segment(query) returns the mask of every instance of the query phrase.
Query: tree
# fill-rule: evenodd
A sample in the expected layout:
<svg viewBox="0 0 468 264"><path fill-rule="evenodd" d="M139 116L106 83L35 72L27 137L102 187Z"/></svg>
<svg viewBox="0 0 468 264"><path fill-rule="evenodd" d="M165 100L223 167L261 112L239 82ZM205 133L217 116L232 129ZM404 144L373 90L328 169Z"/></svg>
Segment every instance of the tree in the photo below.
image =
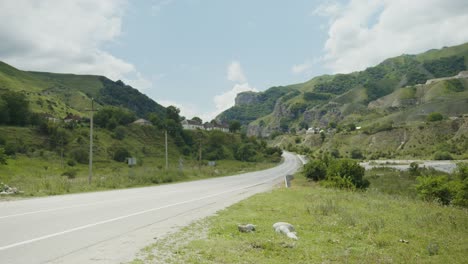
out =
<svg viewBox="0 0 468 264"><path fill-rule="evenodd" d="M163 129L164 127L164 120L160 117L159 117L157 113L151 113L149 114L148 115L148 119L155 127L159 129Z"/></svg>
<svg viewBox="0 0 468 264"><path fill-rule="evenodd" d="M327 169L326 165L323 161L316 159L315 159L304 165L304 173L307 178L313 180L313 181L317 181L325 179L327 173Z"/></svg>
<svg viewBox="0 0 468 264"><path fill-rule="evenodd" d="M0 110L5 111L0 118L7 121L5 123L13 125L18 125L23 126L29 124L29 120L31 113L29 107L29 102L24 94L17 92L8 92L2 95L3 102L4 103L0 102Z"/></svg>
<svg viewBox="0 0 468 264"><path fill-rule="evenodd" d="M198 117L194 116L196 117L194 117L190 120L198 122L199 123L203 123L202 119Z"/></svg>
<svg viewBox="0 0 468 264"><path fill-rule="evenodd" d="M241 127L241 123L239 121L235 120L234 120L230 122L229 127L229 131L234 133L235 132L239 131Z"/></svg>
<svg viewBox="0 0 468 264"><path fill-rule="evenodd" d="M180 114L179 116L180 111L181 110L176 107L171 105L166 108L166 113L167 119L169 119L173 120L178 123L180 122Z"/></svg>
<svg viewBox="0 0 468 264"><path fill-rule="evenodd" d="M122 126L117 126L114 131L114 137L119 140L121 140L125 138L126 134L126 128Z"/></svg>
<svg viewBox="0 0 468 264"><path fill-rule="evenodd" d="M254 160L256 153L255 149L255 145L251 143L245 143L247 144L242 144L237 151L235 157L236 155L236 159L242 161L254 161Z"/></svg>
<svg viewBox="0 0 468 264"><path fill-rule="evenodd" d="M132 112L128 110L123 108L113 107L104 107L97 112L94 117L94 121L98 126L112 130L119 125L126 125L132 122L136 119L136 115Z"/></svg>
<svg viewBox="0 0 468 264"><path fill-rule="evenodd" d="M0 124L8 124L10 119L9 111L7 102L0 97Z"/></svg>

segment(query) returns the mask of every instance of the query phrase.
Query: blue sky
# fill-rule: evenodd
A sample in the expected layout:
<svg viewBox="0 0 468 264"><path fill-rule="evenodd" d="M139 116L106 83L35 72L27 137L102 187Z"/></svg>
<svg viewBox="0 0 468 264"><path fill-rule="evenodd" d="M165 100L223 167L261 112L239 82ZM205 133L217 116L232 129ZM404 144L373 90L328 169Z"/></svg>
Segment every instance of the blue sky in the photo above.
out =
<svg viewBox="0 0 468 264"><path fill-rule="evenodd" d="M25 70L104 75L114 80L121 79L166 106L171 104L178 106L186 117L198 116L207 121L234 104L236 93L243 91L262 91L273 86L286 85L305 81L322 74L345 73L363 69L376 64L389 57L423 52L429 49L460 44L468 41L468 30L463 30L468 24L468 2L464 0L328 0L324 1L314 0L249 0L228 1L224 0L66 0L17 0L0 2L0 59L18 68Z"/></svg>
<svg viewBox="0 0 468 264"><path fill-rule="evenodd" d="M123 19L122 34L116 42L110 43L107 48L111 53L138 66L138 71L152 83L151 88L144 90L151 97L166 104L171 102L187 107L200 114L210 113L214 111L213 96L225 93L232 89L236 82L228 80L227 69L232 62L238 62L249 87L261 90L277 85L284 85L304 81L316 74L327 72L320 64L306 72L295 74L290 70L293 65L302 63L308 58L312 59L320 56L327 33L323 26L327 22L323 18L312 14L318 1L277 1L277 5L269 1L203 1L183 0L162 2L148 1L131 2Z"/></svg>

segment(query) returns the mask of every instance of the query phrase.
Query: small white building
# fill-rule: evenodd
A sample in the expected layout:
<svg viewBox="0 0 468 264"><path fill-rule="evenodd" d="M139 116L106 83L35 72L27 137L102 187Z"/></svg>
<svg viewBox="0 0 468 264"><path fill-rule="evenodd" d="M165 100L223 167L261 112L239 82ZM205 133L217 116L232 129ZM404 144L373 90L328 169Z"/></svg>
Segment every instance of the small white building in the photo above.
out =
<svg viewBox="0 0 468 264"><path fill-rule="evenodd" d="M204 127L200 122L192 120L183 120L181 123L183 129L190 130L200 129L204 130L205 129Z"/></svg>

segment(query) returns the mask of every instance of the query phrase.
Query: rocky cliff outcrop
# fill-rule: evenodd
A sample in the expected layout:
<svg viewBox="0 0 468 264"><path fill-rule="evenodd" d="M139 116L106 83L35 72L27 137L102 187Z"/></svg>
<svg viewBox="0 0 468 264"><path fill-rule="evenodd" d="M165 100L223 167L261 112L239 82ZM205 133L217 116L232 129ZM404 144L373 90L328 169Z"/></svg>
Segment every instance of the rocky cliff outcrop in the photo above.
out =
<svg viewBox="0 0 468 264"><path fill-rule="evenodd" d="M235 99L235 106L249 105L254 104L259 102L258 95L258 93L249 91L250 92L244 92L237 94L236 98Z"/></svg>
<svg viewBox="0 0 468 264"><path fill-rule="evenodd" d="M264 137L268 137L271 135L273 131L278 130L278 127L274 128L275 127L271 126L273 124L268 124L265 126L261 126L257 124L249 124L248 128L247 129L247 135L249 136Z"/></svg>

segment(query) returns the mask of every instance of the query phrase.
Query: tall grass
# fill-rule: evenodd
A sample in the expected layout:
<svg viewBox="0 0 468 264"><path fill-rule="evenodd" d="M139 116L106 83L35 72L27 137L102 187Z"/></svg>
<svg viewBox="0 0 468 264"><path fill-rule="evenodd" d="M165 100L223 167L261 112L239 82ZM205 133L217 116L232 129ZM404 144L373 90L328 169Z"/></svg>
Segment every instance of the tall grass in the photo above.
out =
<svg viewBox="0 0 468 264"><path fill-rule="evenodd" d="M208 166L206 161L201 166L195 161L188 160L184 162L183 166L179 166L178 161L171 160L169 168L165 169L163 160L159 159L151 160L146 160L138 165L130 167L125 164L112 161L96 161L93 167L93 176L91 184L87 183L89 173L88 166L78 164L72 167L58 162L51 162L47 159L32 159L22 155L17 155L16 159L8 159L8 166L0 166L0 182L16 187L26 196L36 196L51 195L113 189L144 186L222 176L264 169L275 166L275 163L253 163L228 160L217 161L216 166Z"/></svg>
<svg viewBox="0 0 468 264"><path fill-rule="evenodd" d="M278 189L268 193L259 194L232 206L205 220L187 228L181 232L146 248L134 263L329 263L466 263L466 256L468 241L468 211L464 209L440 206L433 203L428 203L405 196L385 194L376 190L351 192L342 190L322 188L297 176L291 189ZM299 240L295 241L274 232L272 224L279 221L287 221L295 226ZM254 223L257 231L253 233L239 233L236 226L242 223ZM208 231L198 239L187 235L199 229L203 225ZM158 254L160 249L169 254Z"/></svg>

